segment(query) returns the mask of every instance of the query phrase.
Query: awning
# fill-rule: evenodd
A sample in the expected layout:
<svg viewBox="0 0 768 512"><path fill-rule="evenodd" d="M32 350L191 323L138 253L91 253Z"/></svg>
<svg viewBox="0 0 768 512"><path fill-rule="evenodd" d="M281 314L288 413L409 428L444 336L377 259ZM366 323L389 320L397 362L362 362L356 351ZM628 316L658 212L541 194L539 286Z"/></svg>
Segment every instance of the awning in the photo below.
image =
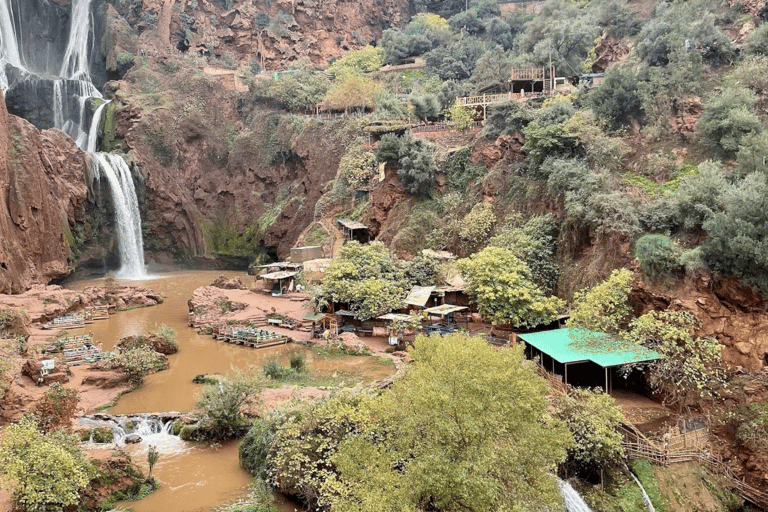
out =
<svg viewBox="0 0 768 512"><path fill-rule="evenodd" d="M424 307L428 301L432 292L435 288L435 286L428 286L424 287L418 286L414 286L404 301L405 304L421 307Z"/></svg>
<svg viewBox="0 0 768 512"><path fill-rule="evenodd" d="M426 312L431 315L444 316L453 313L466 310L469 308L464 306L458 306L445 304L443 305L425 309Z"/></svg>
<svg viewBox="0 0 768 512"><path fill-rule="evenodd" d="M322 319L325 315L322 313L316 313L309 311L311 312L307 312L303 318L303 320L307 320L309 321L316 322Z"/></svg>
<svg viewBox="0 0 768 512"><path fill-rule="evenodd" d="M410 315L395 313L389 313L375 318L378 320L383 320L390 321L397 320L410 321L412 317Z"/></svg>
<svg viewBox="0 0 768 512"><path fill-rule="evenodd" d="M293 277L298 273L295 271L280 271L276 272L270 273L259 276L263 279L272 280L279 280Z"/></svg>
<svg viewBox="0 0 768 512"><path fill-rule="evenodd" d="M337 222L344 227L350 230L356 230L363 229L367 230L368 228L366 225L354 220L344 218L346 219L338 219Z"/></svg>
<svg viewBox="0 0 768 512"><path fill-rule="evenodd" d="M561 363L574 363L591 361L605 368L660 359L661 355L654 351L617 338L605 333L594 332L583 329L567 328L532 333L518 334L518 338L522 340Z"/></svg>

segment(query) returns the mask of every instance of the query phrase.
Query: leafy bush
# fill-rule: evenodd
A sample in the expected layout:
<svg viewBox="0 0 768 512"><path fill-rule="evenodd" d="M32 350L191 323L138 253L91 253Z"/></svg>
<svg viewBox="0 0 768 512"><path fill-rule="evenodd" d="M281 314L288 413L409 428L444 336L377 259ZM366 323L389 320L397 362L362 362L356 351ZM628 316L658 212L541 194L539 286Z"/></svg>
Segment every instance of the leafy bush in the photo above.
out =
<svg viewBox="0 0 768 512"><path fill-rule="evenodd" d="M469 257L458 261L458 266L468 284L467 291L477 304L479 313L488 321L493 324L510 323L514 326L523 327L533 327L551 322L565 303L555 297L545 297L540 289L533 283L530 271L525 263L521 261L509 250L496 247L487 247L481 251Z"/></svg>
<svg viewBox="0 0 768 512"><path fill-rule="evenodd" d="M325 75L308 70L303 69L298 72L293 74L281 76L279 80L273 83L269 87L269 94L285 105L288 109L296 111L309 111L314 109L316 104L321 101L330 87L330 83Z"/></svg>
<svg viewBox="0 0 768 512"><path fill-rule="evenodd" d="M622 445L623 438L617 429L624 420L624 413L611 396L598 389L573 388L568 394L555 394L554 415L565 422L576 443L569 451L569 458L575 469L587 475L591 472L620 463L624 457Z"/></svg>
<svg viewBox="0 0 768 512"><path fill-rule="evenodd" d="M752 91L742 88L730 88L720 93L713 95L704 102L704 112L697 122L696 133L702 143L721 153L724 157L734 157L745 139L756 134L763 135L764 131L761 122L753 111L757 98Z"/></svg>
<svg viewBox="0 0 768 512"><path fill-rule="evenodd" d="M34 407L34 413L38 420L38 426L43 433L48 433L60 428L68 427L73 417L79 401L77 389L65 388L59 383L52 383L41 399Z"/></svg>
<svg viewBox="0 0 768 512"><path fill-rule="evenodd" d="M425 196L433 186L437 171L437 167L430 148L420 140L414 138L409 134L402 136L399 154L399 163L401 167L398 171L398 177L405 188L414 196Z"/></svg>
<svg viewBox="0 0 768 512"><path fill-rule="evenodd" d="M230 377L223 379L216 386L204 386L199 395L194 407L193 414L198 420L198 427L197 438L218 439L226 439L239 436L246 432L249 426L249 422L242 414L241 407L250 401L254 401L261 390L262 384L259 372L250 367L243 370L233 369Z"/></svg>
<svg viewBox="0 0 768 512"><path fill-rule="evenodd" d="M635 255L645 276L650 280L654 280L677 269L679 266L678 260L679 252L674 243L668 236L655 234L643 235L635 242Z"/></svg>
<svg viewBox="0 0 768 512"><path fill-rule="evenodd" d="M631 286L632 273L627 269L617 269L612 272L608 279L588 290L582 290L574 294L570 318L568 325L572 327L579 327L594 331L615 334L626 328L633 314L628 299Z"/></svg>
<svg viewBox="0 0 768 512"><path fill-rule="evenodd" d="M153 347L145 346L138 346L138 347L127 349L122 351L118 354L111 352L106 356L101 364L106 369L121 369L129 375L131 382L135 385L139 385L147 374L167 368L167 358L161 354L154 351Z"/></svg>
<svg viewBox="0 0 768 512"><path fill-rule="evenodd" d="M751 403L751 404L739 407L735 413L735 421L731 422L735 424L736 438L739 443L764 454L768 454L768 403Z"/></svg>
<svg viewBox="0 0 768 512"><path fill-rule="evenodd" d="M31 512L47 512L51 510L62 510L79 502L81 492L88 484L93 471L92 466L80 450L77 437L62 430L47 434L41 433L33 419L25 417L19 423L6 426L0 441L0 474L6 478L13 495L13 501L19 509Z"/></svg>
<svg viewBox="0 0 768 512"><path fill-rule="evenodd" d="M744 49L747 54L752 55L759 55L768 56L768 24L764 23L758 26L746 39Z"/></svg>
<svg viewBox="0 0 768 512"><path fill-rule="evenodd" d="M336 79L341 79L350 74L359 74L366 73L378 70L382 66L383 62L382 53L380 49L368 45L360 49L349 51L340 58L334 61L332 65L327 69L327 72L335 74Z"/></svg>
<svg viewBox="0 0 768 512"><path fill-rule="evenodd" d="M290 367L285 367L276 359L271 359L263 366L262 371L265 376L271 379L276 380L281 380L288 377L292 376L293 374Z"/></svg>
<svg viewBox="0 0 768 512"><path fill-rule="evenodd" d="M645 346L659 353L662 357L649 364L650 374L649 383L654 390L665 394L664 405L676 404L681 412L686 406L713 398L715 392L724 382L724 375L721 358L721 345L716 339L695 337L691 332L701 325L691 313L676 311L667 311L661 312L651 311L632 321L627 338L634 343Z"/></svg>
<svg viewBox="0 0 768 512"><path fill-rule="evenodd" d="M678 219L680 224L687 229L693 229L701 227L706 219L723 208L721 197L724 190L728 187L728 183L722 175L719 164L711 162L704 162L699 167L697 172L683 178L680 182L675 200Z"/></svg>
<svg viewBox="0 0 768 512"><path fill-rule="evenodd" d="M566 157L572 155L574 148L574 140L570 137L566 136L563 125L576 111L570 102L563 100L556 100L550 105L541 109L534 120L529 123L523 130L525 137L525 144L523 149L529 153L530 168L535 169L543 162L546 157L562 156Z"/></svg>
<svg viewBox="0 0 768 512"><path fill-rule="evenodd" d="M154 334L162 339L166 343L175 347L178 348L178 342L176 338L176 331L172 328L164 324L163 324L153 332Z"/></svg>
<svg viewBox="0 0 768 512"><path fill-rule="evenodd" d="M757 286L763 293L768 293L768 226L768 219L764 213L768 207L768 185L765 174L753 173L740 182L726 187L719 198L723 209L710 215L703 221L703 228L709 236L702 246L705 260L709 267L725 275L733 274L741 278L745 284Z"/></svg>
<svg viewBox="0 0 768 512"><path fill-rule="evenodd" d="M638 82L637 75L631 70L614 66L607 71L604 83L587 97L587 102L594 112L612 129L617 129L623 126L628 126L632 120L642 120L642 102L638 94Z"/></svg>
<svg viewBox="0 0 768 512"><path fill-rule="evenodd" d="M560 272L554 260L555 252L555 242L559 228L551 215L530 218L522 227L508 226L490 240L489 245L508 249L529 267L533 282L546 293L552 293L556 287L558 278Z"/></svg>
<svg viewBox="0 0 768 512"><path fill-rule="evenodd" d="M491 204L485 203L477 203L461 222L461 228L459 234L462 241L467 246L468 252L482 244L487 240L497 220Z"/></svg>
<svg viewBox="0 0 768 512"><path fill-rule="evenodd" d="M303 352L296 352L291 355L289 364L292 370L297 373L303 373L307 371L306 356Z"/></svg>

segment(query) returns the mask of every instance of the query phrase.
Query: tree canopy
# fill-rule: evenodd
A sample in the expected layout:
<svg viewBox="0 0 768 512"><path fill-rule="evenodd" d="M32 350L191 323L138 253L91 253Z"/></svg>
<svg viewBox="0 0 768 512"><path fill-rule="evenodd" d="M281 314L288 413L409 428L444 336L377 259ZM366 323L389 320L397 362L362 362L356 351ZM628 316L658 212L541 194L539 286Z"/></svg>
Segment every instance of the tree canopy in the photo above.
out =
<svg viewBox="0 0 768 512"><path fill-rule="evenodd" d="M565 303L556 297L545 297L541 290L533 284L530 269L508 249L496 247L488 247L468 258L457 261L459 268L468 284L468 292L477 303L479 313L488 321L494 324L507 323L517 326L532 327L552 321Z"/></svg>
<svg viewBox="0 0 768 512"><path fill-rule="evenodd" d="M47 512L51 510L62 510L79 502L80 492L88 485L93 469L90 463L80 451L77 437L60 430L47 434L40 433L35 421L27 416L18 423L6 427L0 440L0 473L13 492L14 503L20 508L30 512Z"/></svg>

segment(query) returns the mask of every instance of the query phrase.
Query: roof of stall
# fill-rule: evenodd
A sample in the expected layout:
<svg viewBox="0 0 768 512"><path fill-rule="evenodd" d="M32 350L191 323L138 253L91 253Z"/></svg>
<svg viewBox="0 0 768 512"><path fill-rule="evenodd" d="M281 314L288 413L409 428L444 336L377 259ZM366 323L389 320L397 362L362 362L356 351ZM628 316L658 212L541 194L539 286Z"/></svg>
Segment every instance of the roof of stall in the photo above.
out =
<svg viewBox="0 0 768 512"><path fill-rule="evenodd" d="M261 278L268 280L279 280L293 277L298 273L295 271L279 271L262 275Z"/></svg>
<svg viewBox="0 0 768 512"><path fill-rule="evenodd" d="M573 328L563 328L546 331L518 334L518 338L522 340L561 363L574 363L591 361L603 367L611 367L660 359L661 355L654 351L627 341L622 340L608 334Z"/></svg>
<svg viewBox="0 0 768 512"><path fill-rule="evenodd" d="M364 229L367 230L368 228L366 225L354 220L344 218L346 219L338 219L337 222L346 228L352 230Z"/></svg>
<svg viewBox="0 0 768 512"><path fill-rule="evenodd" d="M435 315L444 316L453 313L466 310L469 308L464 306L458 306L445 304L431 308L427 308L423 311L425 311L431 315Z"/></svg>
<svg viewBox="0 0 768 512"><path fill-rule="evenodd" d="M406 304L420 307L424 307L428 301L432 292L435 288L435 286L428 286L424 287L420 286L414 286L409 293L403 302Z"/></svg>
<svg viewBox="0 0 768 512"><path fill-rule="evenodd" d="M412 317L410 315L395 313L387 313L389 314L381 315L375 319L382 320L392 321L397 319L402 320L409 321Z"/></svg>

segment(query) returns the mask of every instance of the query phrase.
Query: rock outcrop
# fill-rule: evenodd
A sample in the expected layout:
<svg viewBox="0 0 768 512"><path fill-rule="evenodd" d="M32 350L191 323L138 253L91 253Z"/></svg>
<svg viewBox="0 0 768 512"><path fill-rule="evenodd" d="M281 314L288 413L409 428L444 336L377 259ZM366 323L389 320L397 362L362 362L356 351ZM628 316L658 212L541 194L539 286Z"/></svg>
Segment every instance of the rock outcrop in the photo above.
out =
<svg viewBox="0 0 768 512"><path fill-rule="evenodd" d="M740 367L753 372L760 371L768 362L768 300L747 286L741 285L735 276L715 279L701 278L696 281L694 289L672 295L650 291L641 282L635 282L629 299L638 315L651 310L663 310L667 309L690 312L701 322L701 327L695 333L700 336L716 338L723 346L722 353L723 360L732 367Z"/></svg>
<svg viewBox="0 0 768 512"><path fill-rule="evenodd" d="M228 2L208 0L187 1L179 3L166 0L106 0L114 5L137 32L141 33L141 44L150 51L174 48L184 52L222 57L247 65L255 63L265 70L285 69L291 62L306 58L315 65L326 64L330 58L380 39L382 31L387 28L404 26L409 18L409 3L405 0L365 0L354 2L335 0L306 0L299 2L292 0L236 0Z"/></svg>
<svg viewBox="0 0 768 512"><path fill-rule="evenodd" d="M40 131L27 121L8 114L4 100L0 102L0 213L0 273L0 293L20 293L36 283L46 283L67 276L71 271L71 257L72 231L75 221L84 217L87 192L85 179L90 163L87 157L65 133L55 129Z"/></svg>

